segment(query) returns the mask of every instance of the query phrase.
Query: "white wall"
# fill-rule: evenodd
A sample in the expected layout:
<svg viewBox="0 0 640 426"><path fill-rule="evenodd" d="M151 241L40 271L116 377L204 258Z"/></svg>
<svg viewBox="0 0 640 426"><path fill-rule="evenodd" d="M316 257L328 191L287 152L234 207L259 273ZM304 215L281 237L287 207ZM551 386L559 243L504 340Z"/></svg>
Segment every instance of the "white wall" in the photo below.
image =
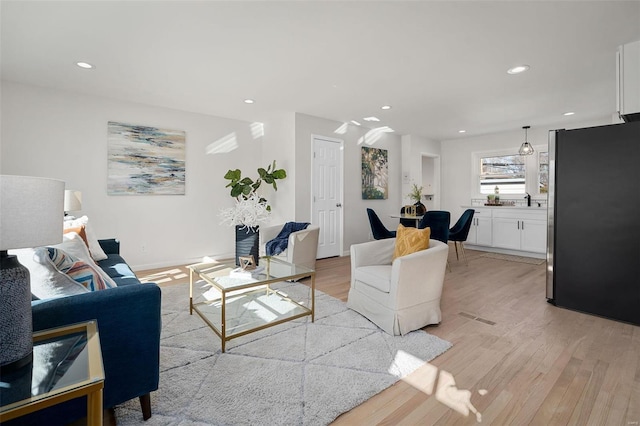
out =
<svg viewBox="0 0 640 426"><path fill-rule="evenodd" d="M435 194L435 198L427 203L423 200L428 209L439 208L441 194L440 185L440 174L437 165L441 152L440 143L426 138L414 135L404 135L402 138L402 157L403 173L408 173L409 181L402 181L402 205L412 204L415 202L406 195L411 192L412 184L415 183L419 186L424 186L423 190L423 194L431 193ZM427 156L433 159L435 174L426 179L424 175L423 164L423 159ZM427 186L431 184L431 189Z"/></svg>
<svg viewBox="0 0 640 426"><path fill-rule="evenodd" d="M292 167L294 154L280 156L293 141L293 129L287 130L286 117L274 117L265 128L273 130L273 136L252 136L252 123L83 95L2 81L0 168L2 174L30 175L57 178L67 182L67 189L82 190L83 214L87 214L99 238L118 237L121 241L121 252L133 268L138 269L187 263L207 255L231 257L234 251L234 228L219 225L218 210L233 204L223 176L229 168L239 168L247 175L254 177L257 168L263 166L263 158L276 159L279 167ZM186 196L107 196L107 124L110 120L186 131ZM293 186L284 181L280 186L284 200L276 199L272 192L264 191L272 205L293 207ZM224 137L237 142L237 148L230 152L211 155L204 154L208 146ZM263 141L268 141L270 147L263 156ZM270 145L279 147L274 151Z"/></svg>
<svg viewBox="0 0 640 426"><path fill-rule="evenodd" d="M412 178L421 176L423 154L439 155L441 159L440 209L452 211L452 221L462 213L461 205L468 205L472 197L472 152L511 148L515 153L523 138L522 130L438 142L415 136L384 134L373 146L389 150L389 198L385 200L361 200L360 141L369 129L297 113L273 113L264 123L262 136L253 123L83 95L2 81L1 113L0 170L1 174L16 174L58 178L67 182L67 188L83 191L83 214L88 214L99 238L118 237L122 243L122 254L136 270L198 261L202 256L232 257L234 249L234 229L219 224L218 210L233 204L223 176L229 168L240 168L245 175L255 176L257 168L276 160L278 167L287 169L288 178L280 183L277 194L269 188L262 188L273 209L272 224L291 220L310 220L311 136L315 134L344 140L344 226L343 253L348 253L350 245L371 239L366 207L373 208L389 229L395 229L398 220L388 217L406 203L411 183L402 183L402 173L407 171ZM186 196L110 196L106 195L107 175L107 124L110 120L186 131ZM572 128L611 124L611 116L597 120L564 126L529 129L529 141L534 145L547 145L548 130L563 127ZM236 148L228 153L206 154L207 147L223 139L236 142Z"/></svg>
<svg viewBox="0 0 640 426"><path fill-rule="evenodd" d="M442 141L441 145L442 161L441 165L442 191L443 195L441 209L450 211L452 223L456 221L464 210L461 206L470 204L471 200L475 195L472 190L473 152L488 151L506 149L516 154L524 138L524 131L520 129L514 131ZM535 147L548 147L548 131L563 128L569 129L611 124L611 116L602 118L569 125L558 124L557 126L536 128L532 127L528 132L528 141ZM537 198L532 194L532 198Z"/></svg>
<svg viewBox="0 0 640 426"><path fill-rule="evenodd" d="M370 240L370 229L366 208L373 208L385 225L390 229L396 229L399 220L388 217L390 213L398 213L402 204L401 179L401 150L400 137L393 134L383 134L379 140L371 146L388 150L389 174L389 196L387 200L362 200L361 191L361 147L365 145L358 143L369 129L349 124L345 126L344 123L297 113L295 126L296 144L296 220L311 221L311 197L310 188L312 168L312 134L344 140L343 214L344 218L343 253L347 254L352 244Z"/></svg>
<svg viewBox="0 0 640 426"><path fill-rule="evenodd" d="M278 189L275 193L270 186L263 188L263 194L267 198L272 209L272 214L269 224L282 224L293 219L291 212L295 210L296 189L299 185L297 181L297 173L295 153L295 114L291 112L274 113L264 121L265 134L263 140L263 145L260 162L264 169L276 159L277 168L286 170L287 178L282 181L277 181Z"/></svg>

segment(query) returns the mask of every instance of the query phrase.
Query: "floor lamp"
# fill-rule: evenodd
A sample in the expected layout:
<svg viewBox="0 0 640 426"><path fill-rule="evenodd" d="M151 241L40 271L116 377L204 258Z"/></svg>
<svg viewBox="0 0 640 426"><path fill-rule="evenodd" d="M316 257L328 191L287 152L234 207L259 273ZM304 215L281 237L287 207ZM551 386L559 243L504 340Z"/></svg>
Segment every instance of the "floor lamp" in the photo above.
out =
<svg viewBox="0 0 640 426"><path fill-rule="evenodd" d="M17 256L8 254L7 250L42 246L61 242L63 233L63 204L65 182L58 180L45 178L9 175L0 175L0 373L12 372L30 363L32 359L32 331L31 295L28 269L19 263Z"/></svg>

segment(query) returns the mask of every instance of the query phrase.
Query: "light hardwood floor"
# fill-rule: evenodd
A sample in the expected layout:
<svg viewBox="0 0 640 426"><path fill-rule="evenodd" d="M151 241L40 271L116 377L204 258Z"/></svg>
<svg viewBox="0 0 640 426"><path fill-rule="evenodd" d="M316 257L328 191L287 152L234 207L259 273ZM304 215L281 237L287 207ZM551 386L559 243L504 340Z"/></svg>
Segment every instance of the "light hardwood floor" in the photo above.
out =
<svg viewBox="0 0 640 426"><path fill-rule="evenodd" d="M437 368L439 380L448 373L452 376L458 389L470 391L470 402L482 416L482 424L505 425L607 425L636 426L640 424L640 327L554 307L545 301L545 265L534 265L487 258L480 252L468 251L468 266L457 260L452 248L449 257L451 268L446 274L441 304L443 317L441 325L425 327L425 331L454 343L452 348L414 373L335 420L334 425L454 425L477 424L476 416L461 409L457 411L438 401L430 386L436 384L430 378ZM345 302L348 295L350 275L349 257L322 259L317 264L316 288ZM140 277L158 281L160 285L184 282L189 277L183 266L139 273Z"/></svg>

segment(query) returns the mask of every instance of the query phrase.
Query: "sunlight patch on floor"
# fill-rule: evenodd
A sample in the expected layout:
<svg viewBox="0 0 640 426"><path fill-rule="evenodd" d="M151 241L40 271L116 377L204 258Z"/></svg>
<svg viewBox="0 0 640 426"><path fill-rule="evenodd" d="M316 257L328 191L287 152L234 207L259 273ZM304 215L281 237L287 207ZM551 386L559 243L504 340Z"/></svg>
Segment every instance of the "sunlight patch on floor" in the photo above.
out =
<svg viewBox="0 0 640 426"><path fill-rule="evenodd" d="M472 391L464 389L458 389L454 378L452 374L444 370L439 371L437 367L427 363L419 369L401 380L416 389L428 395L432 395L435 388L435 396L436 400L468 418L470 412L475 414L477 422L482 422L482 414L475 408L471 402ZM395 362L400 358L399 362L408 357L412 357L412 355L404 353L397 353ZM481 389L477 392L482 396L486 395L489 391Z"/></svg>

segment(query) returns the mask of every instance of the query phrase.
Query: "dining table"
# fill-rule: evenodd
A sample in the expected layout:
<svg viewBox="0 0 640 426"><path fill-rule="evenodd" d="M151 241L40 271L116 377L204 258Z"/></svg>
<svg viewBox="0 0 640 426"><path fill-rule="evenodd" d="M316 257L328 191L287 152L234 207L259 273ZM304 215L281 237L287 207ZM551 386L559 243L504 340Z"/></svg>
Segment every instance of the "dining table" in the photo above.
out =
<svg viewBox="0 0 640 426"><path fill-rule="evenodd" d="M420 222L424 215L410 215L402 213L398 213L400 214L391 214L390 217L405 220L414 220L415 222L415 227L417 228Z"/></svg>

